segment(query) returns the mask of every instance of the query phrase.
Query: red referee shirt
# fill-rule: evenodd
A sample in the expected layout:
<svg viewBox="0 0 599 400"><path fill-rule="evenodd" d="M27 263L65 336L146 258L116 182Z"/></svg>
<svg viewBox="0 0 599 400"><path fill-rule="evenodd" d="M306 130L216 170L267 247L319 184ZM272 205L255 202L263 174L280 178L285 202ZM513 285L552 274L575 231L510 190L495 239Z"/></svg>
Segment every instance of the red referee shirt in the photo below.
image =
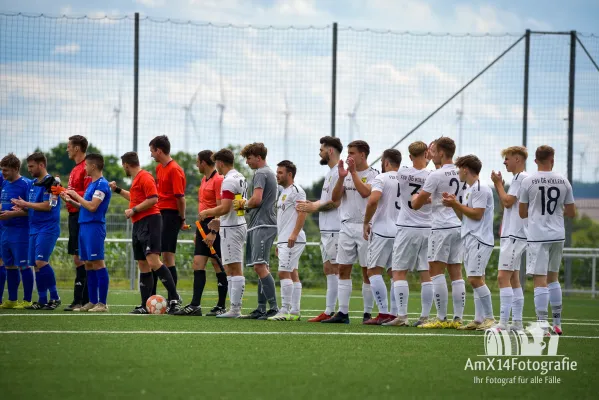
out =
<svg viewBox="0 0 599 400"><path fill-rule="evenodd" d="M73 190L78 194L83 197L88 186L91 183L92 179L85 171L86 161L84 160L74 166L69 176L68 184L67 188ZM67 202L66 206L69 213L74 213L79 212L79 209Z"/></svg>

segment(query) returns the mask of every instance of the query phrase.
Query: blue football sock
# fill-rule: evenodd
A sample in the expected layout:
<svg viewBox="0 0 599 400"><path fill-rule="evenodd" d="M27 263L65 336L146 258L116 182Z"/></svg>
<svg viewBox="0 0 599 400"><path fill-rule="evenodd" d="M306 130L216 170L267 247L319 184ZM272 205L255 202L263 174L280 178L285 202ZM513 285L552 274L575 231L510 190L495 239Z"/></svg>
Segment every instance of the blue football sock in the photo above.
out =
<svg viewBox="0 0 599 400"><path fill-rule="evenodd" d="M8 285L9 301L18 301L18 290L20 282L20 277L18 269L7 269L7 279Z"/></svg>
<svg viewBox="0 0 599 400"><path fill-rule="evenodd" d="M94 272L96 273L98 283L99 295L99 302L107 305L107 297L109 286L109 276L107 268L103 268Z"/></svg>
<svg viewBox="0 0 599 400"><path fill-rule="evenodd" d="M44 281L44 277L42 271L42 270L35 272L36 283L38 295L38 303L42 304L46 304L48 303L47 296L47 289Z"/></svg>
<svg viewBox="0 0 599 400"><path fill-rule="evenodd" d="M34 281L34 277L33 272L31 268L21 269L21 277L23 284L23 300L28 302L32 302L32 297Z"/></svg>
<svg viewBox="0 0 599 400"><path fill-rule="evenodd" d="M39 269L42 274L44 283L46 288L50 294L50 300L58 300L59 298L56 286L56 280L54 271L49 263L45 266Z"/></svg>
<svg viewBox="0 0 599 400"><path fill-rule="evenodd" d="M5 286L7 277L6 270L5 266L3 265L1 266L0 267L0 303L2 303L4 291Z"/></svg>
<svg viewBox="0 0 599 400"><path fill-rule="evenodd" d="M97 271L93 270L87 270L87 284L88 288L89 302L93 304L98 304L98 282Z"/></svg>

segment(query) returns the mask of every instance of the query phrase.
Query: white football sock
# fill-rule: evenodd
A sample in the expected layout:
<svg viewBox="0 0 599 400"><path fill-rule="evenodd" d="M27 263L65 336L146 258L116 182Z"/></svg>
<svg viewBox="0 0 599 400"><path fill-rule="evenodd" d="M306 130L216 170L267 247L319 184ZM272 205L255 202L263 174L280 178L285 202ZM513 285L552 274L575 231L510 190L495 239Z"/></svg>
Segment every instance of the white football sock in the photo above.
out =
<svg viewBox="0 0 599 400"><path fill-rule="evenodd" d="M292 305L291 312L293 314L300 314L300 305L302 290L302 286L301 282L294 282L293 285Z"/></svg>
<svg viewBox="0 0 599 400"><path fill-rule="evenodd" d="M326 302L326 306L325 313L329 315L335 312L335 306L337 302L339 281L339 276L334 274L326 276L327 281Z"/></svg>
<svg viewBox="0 0 599 400"><path fill-rule="evenodd" d="M551 305L552 315L552 321L554 326L556 325L561 326L562 301L562 292L561 288L560 283L556 281L548 284L549 300Z"/></svg>
<svg viewBox="0 0 599 400"><path fill-rule="evenodd" d="M513 289L510 287L506 287L504 288L500 288L500 323L504 325L508 323L510 316L510 311L512 306L513 300Z"/></svg>
<svg viewBox="0 0 599 400"><path fill-rule="evenodd" d="M534 290L534 301L537 318L539 320L546 321L548 317L549 292L547 287L535 287Z"/></svg>
<svg viewBox="0 0 599 400"><path fill-rule="evenodd" d="M432 281L434 294L435 303L437 311L437 317L441 320L445 320L447 315L448 293L448 289L446 280L444 274L440 274L432 277Z"/></svg>
<svg viewBox="0 0 599 400"><path fill-rule="evenodd" d="M465 303L466 296L465 293L465 283L463 279L452 281L452 290L453 308L453 312L454 318L457 317L461 319L463 318Z"/></svg>
<svg viewBox="0 0 599 400"><path fill-rule="evenodd" d="M370 284L362 283L362 293L364 304L364 313L372 313L372 311L374 307L374 296Z"/></svg>
<svg viewBox="0 0 599 400"><path fill-rule="evenodd" d="M481 323L484 319L483 312L483 307L478 293L475 289L473 295L474 299L475 311L474 321Z"/></svg>
<svg viewBox="0 0 599 400"><path fill-rule="evenodd" d="M433 286L432 282L423 282L421 285L421 317L429 317L433 302Z"/></svg>
<svg viewBox="0 0 599 400"><path fill-rule="evenodd" d="M408 315L408 309L409 287L407 280L400 280L393 283L393 292L396 299L396 302L398 306L398 317L404 317Z"/></svg>
<svg viewBox="0 0 599 400"><path fill-rule="evenodd" d="M229 302L230 302L231 296L231 276L229 275L227 275L227 297L229 298Z"/></svg>
<svg viewBox="0 0 599 400"><path fill-rule="evenodd" d="M349 310L349 306L352 289L352 279L339 279L338 288L339 313L340 312L348 315Z"/></svg>
<svg viewBox="0 0 599 400"><path fill-rule="evenodd" d="M231 308L236 310L240 310L242 306L242 300L245 288L245 276L232 276L231 279Z"/></svg>
<svg viewBox="0 0 599 400"><path fill-rule="evenodd" d="M394 282L392 281L391 280L389 289L390 305L390 314L396 317L398 313L398 309L396 299L394 294L393 287Z"/></svg>
<svg viewBox="0 0 599 400"><path fill-rule="evenodd" d="M370 286L372 294L376 302L380 314L388 314L388 308L387 289L382 275L375 275L370 278Z"/></svg>
<svg viewBox="0 0 599 400"><path fill-rule="evenodd" d="M292 302L292 298L294 289L293 281L290 279L280 279L281 293L281 298L282 306L279 312L286 314L290 312Z"/></svg>
<svg viewBox="0 0 599 400"><path fill-rule="evenodd" d="M513 288L512 315L512 321L518 321L522 322L523 311L524 303L524 299L522 287L517 288Z"/></svg>
<svg viewBox="0 0 599 400"><path fill-rule="evenodd" d="M482 311L484 318L493 318L493 311L492 304L491 293L489 289L486 284L482 286L474 289L478 293L481 306L482 306Z"/></svg>

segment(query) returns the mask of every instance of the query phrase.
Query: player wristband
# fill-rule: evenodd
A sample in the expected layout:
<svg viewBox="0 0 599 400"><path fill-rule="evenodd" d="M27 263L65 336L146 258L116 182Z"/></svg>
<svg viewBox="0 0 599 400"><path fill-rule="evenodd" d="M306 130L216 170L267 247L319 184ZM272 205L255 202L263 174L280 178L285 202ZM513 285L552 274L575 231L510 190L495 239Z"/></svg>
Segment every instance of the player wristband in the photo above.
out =
<svg viewBox="0 0 599 400"><path fill-rule="evenodd" d="M212 230L209 232L216 235L218 232L214 230Z"/></svg>
<svg viewBox="0 0 599 400"><path fill-rule="evenodd" d="M138 210L134 207L133 206L132 211L134 214L138 212Z"/></svg>
<svg viewBox="0 0 599 400"><path fill-rule="evenodd" d="M115 189L115 193L120 194L122 190L120 187L116 187Z"/></svg>

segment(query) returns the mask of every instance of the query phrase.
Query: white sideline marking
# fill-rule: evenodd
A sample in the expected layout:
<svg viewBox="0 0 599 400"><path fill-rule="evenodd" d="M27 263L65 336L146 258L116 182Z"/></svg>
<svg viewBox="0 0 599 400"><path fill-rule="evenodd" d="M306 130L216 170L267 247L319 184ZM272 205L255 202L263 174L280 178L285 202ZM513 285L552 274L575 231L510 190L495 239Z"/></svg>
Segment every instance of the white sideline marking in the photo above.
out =
<svg viewBox="0 0 599 400"><path fill-rule="evenodd" d="M117 334L133 334L146 335L167 334L190 335L270 335L280 334L304 336L413 336L424 337L428 336L433 337L451 337L474 338L480 339L481 335L471 335L428 333L404 333L382 332L310 332L292 331L288 332L282 331L250 331L246 332L242 331L148 331L106 331L102 330L94 331L73 331L45 330L37 330L25 331L10 330L8 331L0 331L0 334L106 334L110 335ZM568 338L575 339L599 339L599 336L572 336L562 335L560 339Z"/></svg>

